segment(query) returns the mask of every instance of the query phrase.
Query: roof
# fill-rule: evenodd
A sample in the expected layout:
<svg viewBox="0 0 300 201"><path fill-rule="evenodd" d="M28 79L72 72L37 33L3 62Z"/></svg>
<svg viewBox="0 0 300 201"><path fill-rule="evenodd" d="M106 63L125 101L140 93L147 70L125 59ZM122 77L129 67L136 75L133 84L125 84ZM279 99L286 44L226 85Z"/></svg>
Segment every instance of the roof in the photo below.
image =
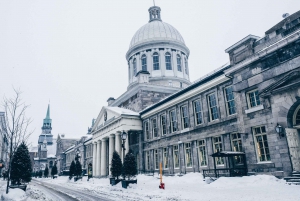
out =
<svg viewBox="0 0 300 201"><path fill-rule="evenodd" d="M105 108L117 113L121 115L123 114L126 115L132 115L139 116L139 113L133 111L128 109L116 107L113 107L105 106Z"/></svg>
<svg viewBox="0 0 300 201"><path fill-rule="evenodd" d="M300 10L298 11L295 13L294 13L291 15L285 18L274 26L265 32L266 36L267 35L279 29L284 26L285 23L290 22L298 18L299 16L300 18Z"/></svg>
<svg viewBox="0 0 300 201"><path fill-rule="evenodd" d="M69 147L65 152L69 151L75 147L75 145L73 145Z"/></svg>
<svg viewBox="0 0 300 201"><path fill-rule="evenodd" d="M52 121L50 117L50 104L48 104L47 113L46 112L46 117L43 122L46 123L52 123Z"/></svg>
<svg viewBox="0 0 300 201"><path fill-rule="evenodd" d="M225 50L226 53L230 52L232 50L248 40L251 39L259 40L260 38L260 37L252 35L249 35L247 36L241 40L231 46Z"/></svg>
<svg viewBox="0 0 300 201"><path fill-rule="evenodd" d="M155 20L157 21L152 21L146 24L139 29L138 30L134 35L132 39L130 44L130 48L145 43L157 41L165 41L181 43L181 44L185 45L184 39L183 38L177 29L176 29L171 25L167 23L160 21Z"/></svg>

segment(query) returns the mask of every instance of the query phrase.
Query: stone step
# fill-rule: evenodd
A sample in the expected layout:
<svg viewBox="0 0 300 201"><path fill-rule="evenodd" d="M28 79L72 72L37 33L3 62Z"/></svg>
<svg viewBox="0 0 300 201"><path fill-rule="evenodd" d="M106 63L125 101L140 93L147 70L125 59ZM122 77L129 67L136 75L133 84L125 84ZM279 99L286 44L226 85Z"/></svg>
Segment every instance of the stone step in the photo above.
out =
<svg viewBox="0 0 300 201"><path fill-rule="evenodd" d="M300 179L300 177L295 176L291 176L289 177L284 177L284 180L295 179Z"/></svg>
<svg viewBox="0 0 300 201"><path fill-rule="evenodd" d="M292 185L300 185L300 182L287 182L287 184Z"/></svg>
<svg viewBox="0 0 300 201"><path fill-rule="evenodd" d="M291 176L296 176L300 177L300 173L292 173Z"/></svg>

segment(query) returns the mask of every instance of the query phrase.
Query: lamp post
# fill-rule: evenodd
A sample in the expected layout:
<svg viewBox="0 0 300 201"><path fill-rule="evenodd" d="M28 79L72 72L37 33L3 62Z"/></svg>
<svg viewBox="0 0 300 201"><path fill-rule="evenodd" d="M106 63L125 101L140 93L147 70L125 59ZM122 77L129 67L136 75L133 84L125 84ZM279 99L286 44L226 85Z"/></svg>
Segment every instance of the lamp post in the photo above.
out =
<svg viewBox="0 0 300 201"><path fill-rule="evenodd" d="M125 145L126 139L127 137L127 133L124 131L123 131L121 136L122 140L122 144L123 154L123 162L124 164L125 150L126 150Z"/></svg>
<svg viewBox="0 0 300 201"><path fill-rule="evenodd" d="M284 134L283 127L277 123L277 126L275 128L276 132L278 133L280 137L284 137Z"/></svg>

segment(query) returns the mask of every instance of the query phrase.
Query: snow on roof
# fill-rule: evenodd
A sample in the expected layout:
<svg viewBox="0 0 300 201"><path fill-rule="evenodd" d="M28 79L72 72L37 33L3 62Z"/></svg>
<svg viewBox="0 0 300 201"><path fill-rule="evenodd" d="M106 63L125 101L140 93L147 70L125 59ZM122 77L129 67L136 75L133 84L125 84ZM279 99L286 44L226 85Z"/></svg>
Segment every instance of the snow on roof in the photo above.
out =
<svg viewBox="0 0 300 201"><path fill-rule="evenodd" d="M65 152L69 151L70 150L76 146L74 145L73 145L69 147Z"/></svg>
<svg viewBox="0 0 300 201"><path fill-rule="evenodd" d="M48 154L47 158L56 158L56 156L52 154Z"/></svg>
<svg viewBox="0 0 300 201"><path fill-rule="evenodd" d="M128 109L116 107L105 107L108 109L120 114L134 115L139 116L139 113L133 111Z"/></svg>

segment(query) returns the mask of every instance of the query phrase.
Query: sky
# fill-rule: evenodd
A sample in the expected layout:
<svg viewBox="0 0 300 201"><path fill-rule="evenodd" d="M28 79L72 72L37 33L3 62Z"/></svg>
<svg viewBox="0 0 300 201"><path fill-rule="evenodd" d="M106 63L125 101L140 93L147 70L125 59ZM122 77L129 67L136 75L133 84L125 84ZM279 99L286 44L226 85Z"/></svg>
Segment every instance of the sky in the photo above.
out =
<svg viewBox="0 0 300 201"><path fill-rule="evenodd" d="M52 133L56 139L58 134L65 134L67 138L79 138L87 133L87 129L91 125L92 119L97 117L102 107L107 105L107 98L112 97L116 98L126 91L128 83L127 61L124 56L128 50L131 39L137 30L149 21L148 8L153 5L153 0L86 0L82 1L72 0L32 1L27 0L19 1L0 1L0 103L4 96L13 97L13 88L20 88L22 92L22 100L30 106L27 110L27 116L33 119L29 129L34 131L29 140L36 147L43 121L46 115L47 107L50 101L50 115L52 119ZM156 0L155 4L161 7L161 17L163 21L172 25L181 33L190 52L189 63L190 81L194 81L228 62L229 58L224 50L250 34L262 37L267 30L283 19L282 14L287 13L292 14L300 9L300 0L294 0L188 0ZM4 111L1 103L0 111Z"/></svg>

